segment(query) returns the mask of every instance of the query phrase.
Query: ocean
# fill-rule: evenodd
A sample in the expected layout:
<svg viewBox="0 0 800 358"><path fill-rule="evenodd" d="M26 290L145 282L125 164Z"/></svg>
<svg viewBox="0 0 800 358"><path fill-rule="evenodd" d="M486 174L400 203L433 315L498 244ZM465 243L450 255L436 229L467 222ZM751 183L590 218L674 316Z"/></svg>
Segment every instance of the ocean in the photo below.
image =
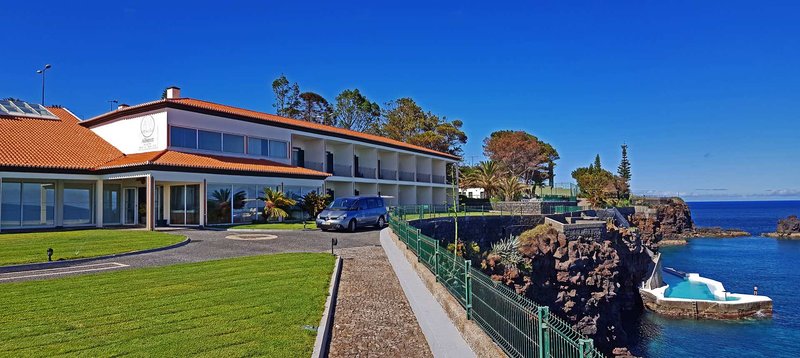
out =
<svg viewBox="0 0 800 358"><path fill-rule="evenodd" d="M632 347L633 353L646 357L800 357L800 241L779 240L757 236L762 233L774 231L778 220L791 214L800 215L800 201L761 201L757 202L689 202L695 225L744 229L755 236L729 239L706 238L692 239L686 246L662 248L663 265L687 272L694 272L719 281L731 292L752 294L754 286L758 286L758 292L773 299L773 319L757 319L722 321L666 318L647 312L628 327L631 338L639 337Z"/></svg>

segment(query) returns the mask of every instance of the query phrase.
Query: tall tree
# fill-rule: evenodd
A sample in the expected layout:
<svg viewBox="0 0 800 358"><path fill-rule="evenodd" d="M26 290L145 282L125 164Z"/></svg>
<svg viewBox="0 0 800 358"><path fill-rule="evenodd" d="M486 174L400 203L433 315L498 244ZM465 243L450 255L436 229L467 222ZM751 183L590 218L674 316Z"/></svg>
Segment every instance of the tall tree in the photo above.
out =
<svg viewBox="0 0 800 358"><path fill-rule="evenodd" d="M627 151L628 145L624 143L621 147L621 160L617 170L618 179L617 187L620 198L626 199L630 197L630 191L631 169L630 162L628 158Z"/></svg>
<svg viewBox="0 0 800 358"><path fill-rule="evenodd" d="M535 186L543 185L545 178L553 182L553 169L555 165L555 161L559 159L559 154L551 145L524 131L501 130L491 133L489 137L484 139L484 154L492 160L500 162L514 175L520 178L528 185L534 185L531 191L535 192Z"/></svg>
<svg viewBox="0 0 800 358"><path fill-rule="evenodd" d="M383 134L389 138L455 155L460 155L462 151L462 145L467 141L467 136L461 129L463 122L459 120L448 121L444 118L425 111L411 98L401 98L387 103L384 117Z"/></svg>
<svg viewBox="0 0 800 358"><path fill-rule="evenodd" d="M539 140L535 136L523 131L517 131L504 130L491 133L489 137L485 138L483 147L484 151L484 155L494 161L500 162L514 175L520 177L525 176L535 168L545 161L544 152Z"/></svg>
<svg viewBox="0 0 800 358"><path fill-rule="evenodd" d="M283 74L272 82L272 88L275 95L275 102L272 106L276 108L276 113L281 116L292 118L299 118L300 114L300 91L297 83L290 83Z"/></svg>
<svg viewBox="0 0 800 358"><path fill-rule="evenodd" d="M601 162L599 154L597 154L594 161L594 168L598 170L600 170L602 169Z"/></svg>
<svg viewBox="0 0 800 358"><path fill-rule="evenodd" d="M618 167L617 172L618 176L624 179L629 182L631 179L631 165L627 153L628 145L624 143L621 147L621 161Z"/></svg>
<svg viewBox="0 0 800 358"><path fill-rule="evenodd" d="M300 101L299 107L300 117L298 118L306 121L328 125L334 125L333 108L325 98L318 94L313 92L304 92L299 95Z"/></svg>
<svg viewBox="0 0 800 358"><path fill-rule="evenodd" d="M358 89L350 90L348 89L341 92L336 98L334 114L336 125L342 128L373 134L380 134L381 130L381 108L377 103L369 101L366 97L362 95Z"/></svg>

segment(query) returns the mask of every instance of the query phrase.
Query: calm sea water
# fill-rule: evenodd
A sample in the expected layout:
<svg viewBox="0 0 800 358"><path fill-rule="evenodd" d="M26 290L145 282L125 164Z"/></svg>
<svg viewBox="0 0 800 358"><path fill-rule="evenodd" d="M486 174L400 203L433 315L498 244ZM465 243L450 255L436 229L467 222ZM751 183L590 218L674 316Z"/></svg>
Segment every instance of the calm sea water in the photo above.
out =
<svg viewBox="0 0 800 358"><path fill-rule="evenodd" d="M664 265L688 272L694 272L722 282L728 291L742 293L752 293L754 286L758 286L759 293L771 297L774 305L773 319L759 319L728 321L669 319L648 312L631 325L632 334L642 338L632 346L635 353L647 357L800 357L800 242L759 237L760 233L774 231L778 219L793 214L800 214L800 201L773 201L769 202L703 202L689 203L696 225L744 229L757 236L726 239L703 238L691 240L687 246L662 249Z"/></svg>

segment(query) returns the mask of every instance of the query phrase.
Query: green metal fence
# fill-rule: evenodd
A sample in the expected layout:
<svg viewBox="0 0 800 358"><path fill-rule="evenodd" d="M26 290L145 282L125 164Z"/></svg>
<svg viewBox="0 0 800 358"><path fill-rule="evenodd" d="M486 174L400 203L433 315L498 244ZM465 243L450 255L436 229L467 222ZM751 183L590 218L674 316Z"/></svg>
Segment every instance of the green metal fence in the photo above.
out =
<svg viewBox="0 0 800 358"><path fill-rule="evenodd" d="M465 309L467 318L474 320L510 357L541 358L553 357L599 358L604 356L593 347L593 342L577 332L561 319L549 313L548 307L539 305L527 298L518 294L502 283L495 281L462 258L449 251L436 240L422 234L420 230L410 225L407 219L418 219L425 216L426 210L428 217L441 217L432 214L445 214L431 206L423 208L402 207L394 209L391 214L390 227L409 250L416 254L418 260L435 274L437 281L441 283Z"/></svg>

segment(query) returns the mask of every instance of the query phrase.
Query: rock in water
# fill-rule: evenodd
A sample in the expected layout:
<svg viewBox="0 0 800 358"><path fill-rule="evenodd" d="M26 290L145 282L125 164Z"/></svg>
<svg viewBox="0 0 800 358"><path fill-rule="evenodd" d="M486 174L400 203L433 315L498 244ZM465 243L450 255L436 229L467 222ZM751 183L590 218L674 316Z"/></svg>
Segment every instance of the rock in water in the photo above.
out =
<svg viewBox="0 0 800 358"><path fill-rule="evenodd" d="M800 220L796 215L792 215L784 219L779 220L777 227L776 232L770 233L765 234L765 236L778 238L791 239L800 239Z"/></svg>

